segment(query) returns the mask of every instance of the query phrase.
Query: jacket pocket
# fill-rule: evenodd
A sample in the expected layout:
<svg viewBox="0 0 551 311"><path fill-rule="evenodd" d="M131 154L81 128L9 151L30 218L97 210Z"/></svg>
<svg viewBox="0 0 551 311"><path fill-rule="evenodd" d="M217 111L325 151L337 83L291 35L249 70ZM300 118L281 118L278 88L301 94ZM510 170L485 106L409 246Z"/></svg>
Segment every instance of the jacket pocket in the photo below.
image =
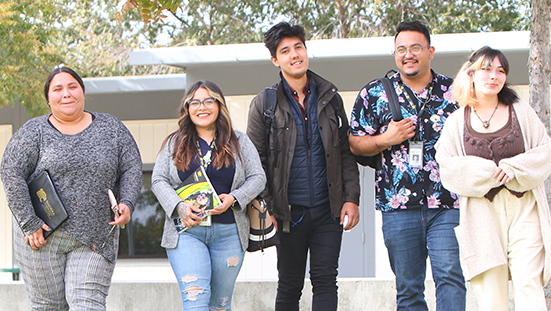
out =
<svg viewBox="0 0 551 311"><path fill-rule="evenodd" d="M269 140L269 144L270 150L274 150L275 147L278 152L281 151L286 144L286 140L288 139L288 135L289 129L285 124L284 120L280 120L283 118L276 118L275 127L276 128L272 127ZM274 145L274 143L276 144L278 145Z"/></svg>
<svg viewBox="0 0 551 311"><path fill-rule="evenodd" d="M341 124L340 118L333 113L328 113L328 118L330 130L330 132L324 134L330 136L333 147L338 148L340 145L340 131L342 127L342 122Z"/></svg>

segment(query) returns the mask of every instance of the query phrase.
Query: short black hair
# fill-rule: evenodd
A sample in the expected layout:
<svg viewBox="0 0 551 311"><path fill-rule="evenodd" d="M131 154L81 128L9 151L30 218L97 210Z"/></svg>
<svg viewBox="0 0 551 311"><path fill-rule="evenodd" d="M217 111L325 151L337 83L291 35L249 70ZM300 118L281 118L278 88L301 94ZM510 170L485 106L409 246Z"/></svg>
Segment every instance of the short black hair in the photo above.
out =
<svg viewBox="0 0 551 311"><path fill-rule="evenodd" d="M277 47L282 39L288 37L298 37L306 47L305 43L306 39L304 27L297 25L291 25L286 22L280 22L269 29L264 35L264 41L265 45L269 50L272 57L276 58Z"/></svg>
<svg viewBox="0 0 551 311"><path fill-rule="evenodd" d="M51 71L46 80L44 86L44 94L47 102L49 101L49 97L48 95L51 82L53 80L54 76L60 73L64 72L68 73L78 82L81 87L83 91L83 94L85 94L85 86L83 81L81 77L72 69L68 67L57 67L53 70Z"/></svg>
<svg viewBox="0 0 551 311"><path fill-rule="evenodd" d="M416 31L421 33L426 37L429 46L431 45L430 32L428 28L422 23L419 21L410 21L406 22L402 21L397 25L396 30L395 41L400 32L405 31Z"/></svg>

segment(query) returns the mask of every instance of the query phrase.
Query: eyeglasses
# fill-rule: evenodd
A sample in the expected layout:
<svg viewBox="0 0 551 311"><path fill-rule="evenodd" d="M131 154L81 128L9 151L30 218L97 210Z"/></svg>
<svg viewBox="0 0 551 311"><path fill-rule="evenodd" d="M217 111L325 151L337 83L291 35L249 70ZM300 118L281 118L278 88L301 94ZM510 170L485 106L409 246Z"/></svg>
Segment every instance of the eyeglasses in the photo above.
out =
<svg viewBox="0 0 551 311"><path fill-rule="evenodd" d="M199 109L200 105L202 104L208 109L212 108L217 101L215 98L209 97L201 101L202 100L195 99L188 101L188 105L190 109L194 110Z"/></svg>
<svg viewBox="0 0 551 311"><path fill-rule="evenodd" d="M418 44L416 44L406 48L405 46L401 46L395 49L394 54L397 56L401 57L406 55L408 50L409 50L412 55L417 55L421 53L423 49L428 48L431 46L426 46L424 47Z"/></svg>

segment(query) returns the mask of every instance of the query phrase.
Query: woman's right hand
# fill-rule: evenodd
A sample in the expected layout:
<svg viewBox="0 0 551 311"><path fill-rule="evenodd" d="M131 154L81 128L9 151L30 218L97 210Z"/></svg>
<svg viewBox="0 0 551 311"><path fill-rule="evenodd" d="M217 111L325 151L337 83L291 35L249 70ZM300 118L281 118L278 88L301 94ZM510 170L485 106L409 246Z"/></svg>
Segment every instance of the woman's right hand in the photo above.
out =
<svg viewBox="0 0 551 311"><path fill-rule="evenodd" d="M183 225L187 227L191 227L197 225L201 222L202 218L197 214L201 214L201 210L192 204L185 203L181 201L178 205L178 214L181 220Z"/></svg>
<svg viewBox="0 0 551 311"><path fill-rule="evenodd" d="M38 230L31 234L25 236L25 240L27 245L29 245L32 249L37 250L41 247L45 245L47 241L44 237L43 232L43 230L49 231L51 230L47 224L43 224Z"/></svg>
<svg viewBox="0 0 551 311"><path fill-rule="evenodd" d="M512 177L507 174L501 167L497 167L497 168L494 174L494 177L499 184L502 185L506 183L511 181L514 176Z"/></svg>

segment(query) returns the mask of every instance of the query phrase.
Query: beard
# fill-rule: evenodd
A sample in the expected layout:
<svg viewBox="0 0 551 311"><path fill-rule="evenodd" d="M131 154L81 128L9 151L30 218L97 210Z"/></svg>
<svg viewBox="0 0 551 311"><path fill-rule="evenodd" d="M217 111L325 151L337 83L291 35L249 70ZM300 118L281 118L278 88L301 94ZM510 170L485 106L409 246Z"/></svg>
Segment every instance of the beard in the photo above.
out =
<svg viewBox="0 0 551 311"><path fill-rule="evenodd" d="M408 76L409 77L416 76L419 72L419 70L413 70L415 71L405 72L404 71L404 75Z"/></svg>
<svg viewBox="0 0 551 311"><path fill-rule="evenodd" d="M415 58L409 58L403 60L402 65L405 65L406 62L414 62L417 64L417 68L415 69L411 69L408 71L407 71L403 68L405 70L402 70L405 76L411 77L416 76L419 72L419 61Z"/></svg>

